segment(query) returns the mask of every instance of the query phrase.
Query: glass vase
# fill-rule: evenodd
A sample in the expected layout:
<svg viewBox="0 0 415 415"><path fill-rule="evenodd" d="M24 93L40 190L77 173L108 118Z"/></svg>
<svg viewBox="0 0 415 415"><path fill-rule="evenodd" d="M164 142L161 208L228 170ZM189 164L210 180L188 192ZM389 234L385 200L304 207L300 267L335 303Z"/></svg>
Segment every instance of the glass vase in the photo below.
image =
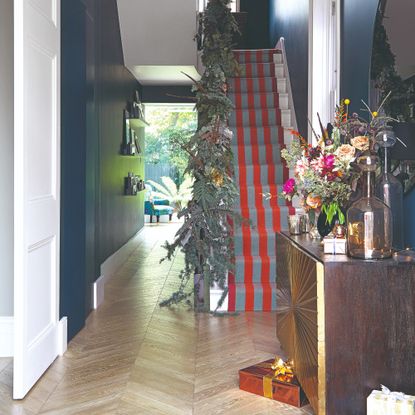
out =
<svg viewBox="0 0 415 415"><path fill-rule="evenodd" d="M387 205L390 207L392 214L393 231L392 244L393 248L400 250L404 248L403 227L403 187L401 183L394 175L390 173L390 162L389 153L390 149L395 143L393 131L382 132L382 140L377 138L377 141L382 148L383 146L384 158L384 162L382 168L382 173L376 181L375 191L375 195Z"/></svg>
<svg viewBox="0 0 415 415"><path fill-rule="evenodd" d="M363 186L362 197L351 205L347 212L348 236L347 235L349 253L352 257L364 259L378 259L387 258L392 255L392 216L390 208L374 195L375 175L376 167L378 160L376 155L366 152L358 160L358 164L362 172L361 182Z"/></svg>
<svg viewBox="0 0 415 415"><path fill-rule="evenodd" d="M320 210L318 209L310 209L308 212L310 227L310 229L309 234L312 239L320 239L321 237L317 227L318 219L320 214Z"/></svg>

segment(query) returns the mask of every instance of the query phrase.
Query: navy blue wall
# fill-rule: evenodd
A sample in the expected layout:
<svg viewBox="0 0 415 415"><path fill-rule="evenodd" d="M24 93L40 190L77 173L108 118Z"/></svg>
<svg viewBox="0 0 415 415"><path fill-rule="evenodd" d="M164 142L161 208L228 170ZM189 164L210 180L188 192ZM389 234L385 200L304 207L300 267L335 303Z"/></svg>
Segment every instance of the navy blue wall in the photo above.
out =
<svg viewBox="0 0 415 415"><path fill-rule="evenodd" d="M269 13L270 35L269 42L273 47L281 37L285 37L285 42L287 57L287 62L290 74L294 104L297 118L298 128L301 134L306 138L308 128L307 124L308 110L308 37L309 0L269 0Z"/></svg>
<svg viewBox="0 0 415 415"><path fill-rule="evenodd" d="M404 201L405 223L405 246L415 249L415 217L414 213L415 201L415 188L405 197Z"/></svg>
<svg viewBox="0 0 415 415"><path fill-rule="evenodd" d="M361 99L368 103L370 72L374 26L379 0L344 0L342 3L342 29L341 37L342 41L341 66L341 96L351 100L351 105L350 110L358 112L362 108Z"/></svg>
<svg viewBox="0 0 415 415"><path fill-rule="evenodd" d="M246 48L251 49L269 48L275 46L275 43L270 45L269 34L269 0L240 0L240 12L248 12L247 25L247 43Z"/></svg>
<svg viewBox="0 0 415 415"><path fill-rule="evenodd" d="M61 41L62 45L61 68L62 83L61 90L62 103L61 112L61 153L61 257L60 312L61 316L68 316L68 334L70 339L84 326L85 318L89 310L86 296L85 283L86 274L85 269L85 179L86 135L85 102L86 91L85 86L85 26L84 21L85 7L81 0L62 0L62 30Z"/></svg>
<svg viewBox="0 0 415 415"><path fill-rule="evenodd" d="M62 205L60 315L68 317L68 335L70 340L84 325L91 308L91 285L100 275L100 265L131 238L144 225L144 193L138 197L124 196L124 179L130 171L144 176L144 160L120 155L123 132L123 111L134 92L142 87L124 66L116 0L62 0Z"/></svg>
<svg viewBox="0 0 415 415"><path fill-rule="evenodd" d="M128 100L132 101L134 90L141 90L141 86L132 75L124 66L123 56L116 0L100 0L99 5L96 9L99 20L99 28L96 39L99 50L99 60L96 66L96 80L100 162L99 169L100 184L99 217L99 259L101 264L129 240L144 224L144 192L140 193L138 197L124 196L124 179L130 171L144 177L144 161L134 157L127 157L120 155L123 131L123 110L126 106Z"/></svg>

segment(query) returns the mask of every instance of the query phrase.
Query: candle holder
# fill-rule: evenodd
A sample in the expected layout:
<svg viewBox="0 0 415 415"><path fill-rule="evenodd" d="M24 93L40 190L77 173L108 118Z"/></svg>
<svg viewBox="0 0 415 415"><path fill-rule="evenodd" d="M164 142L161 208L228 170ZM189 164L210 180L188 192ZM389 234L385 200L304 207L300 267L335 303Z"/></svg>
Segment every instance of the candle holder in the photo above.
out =
<svg viewBox="0 0 415 415"><path fill-rule="evenodd" d="M302 232L302 222L301 215L295 214L293 215L289 215L288 217L288 221L289 233L292 235L300 235Z"/></svg>

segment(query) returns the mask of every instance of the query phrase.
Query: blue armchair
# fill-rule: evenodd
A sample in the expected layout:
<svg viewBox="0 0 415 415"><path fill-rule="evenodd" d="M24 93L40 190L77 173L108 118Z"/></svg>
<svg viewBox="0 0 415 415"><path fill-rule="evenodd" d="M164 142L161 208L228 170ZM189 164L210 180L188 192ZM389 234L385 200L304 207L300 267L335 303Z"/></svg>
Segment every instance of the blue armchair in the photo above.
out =
<svg viewBox="0 0 415 415"><path fill-rule="evenodd" d="M150 216L150 222L151 224L154 216L156 216L157 223L159 223L161 215L169 215L169 220L171 222L174 208L168 205L171 203L168 200L156 199L153 200L149 200L145 201L145 214Z"/></svg>

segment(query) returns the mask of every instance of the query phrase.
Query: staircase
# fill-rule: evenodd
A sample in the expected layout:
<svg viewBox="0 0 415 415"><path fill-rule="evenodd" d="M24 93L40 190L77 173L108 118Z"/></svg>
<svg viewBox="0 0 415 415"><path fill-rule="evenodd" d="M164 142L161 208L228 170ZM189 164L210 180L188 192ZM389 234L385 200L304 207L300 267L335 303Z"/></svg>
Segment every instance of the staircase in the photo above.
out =
<svg viewBox="0 0 415 415"><path fill-rule="evenodd" d="M287 215L295 210L282 198L276 196L267 201L262 194L268 192L275 196L282 192L282 184L288 177L288 170L281 164L280 151L286 141L290 139L291 113L288 103L287 82L285 78L281 51L273 49L257 50L235 51L235 55L242 68L240 76L229 79L229 96L234 103L235 109L230 118L229 125L234 134L232 146L234 152L235 180L240 192L240 199L236 207L244 218L250 218L252 227L246 224L234 228L235 244L235 275L229 275L229 290L228 311L270 311L276 309L276 288L275 284L276 270L275 233L287 227Z"/></svg>

